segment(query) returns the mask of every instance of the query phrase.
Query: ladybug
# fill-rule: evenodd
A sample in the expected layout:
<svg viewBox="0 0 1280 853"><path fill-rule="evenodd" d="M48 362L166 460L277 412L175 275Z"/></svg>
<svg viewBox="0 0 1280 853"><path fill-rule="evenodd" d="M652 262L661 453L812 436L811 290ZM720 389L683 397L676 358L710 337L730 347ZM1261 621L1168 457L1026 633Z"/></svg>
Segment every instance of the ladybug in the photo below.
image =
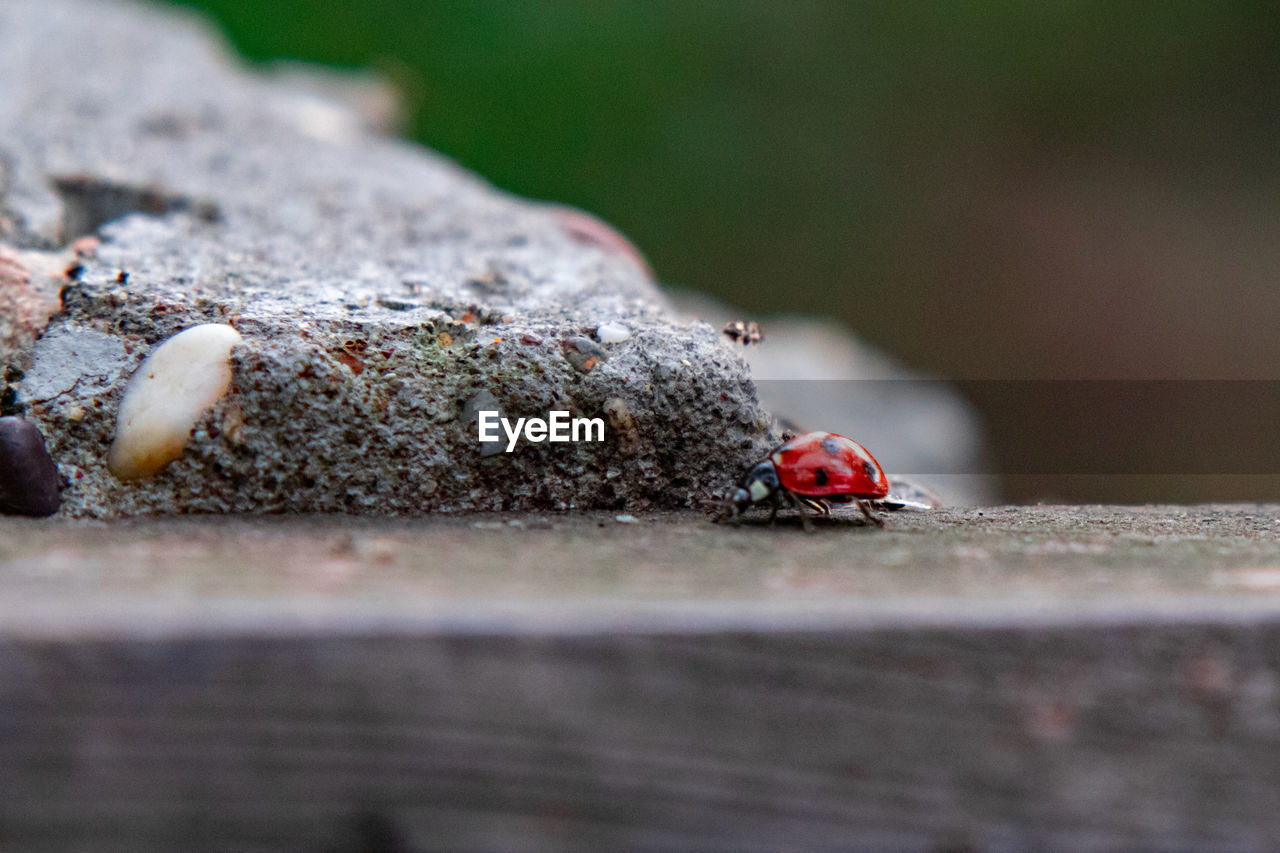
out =
<svg viewBox="0 0 1280 853"><path fill-rule="evenodd" d="M840 503L856 502L866 519L881 528L885 522L872 514L870 501L878 501L889 495L890 483L879 463L862 445L844 436L827 432L810 432L784 442L747 472L740 487L731 494L727 502L728 515L735 521L748 507L768 501L772 507L770 522L774 521L780 506L786 500L799 511L806 531L811 528L806 506L821 515L829 515L829 502Z"/></svg>

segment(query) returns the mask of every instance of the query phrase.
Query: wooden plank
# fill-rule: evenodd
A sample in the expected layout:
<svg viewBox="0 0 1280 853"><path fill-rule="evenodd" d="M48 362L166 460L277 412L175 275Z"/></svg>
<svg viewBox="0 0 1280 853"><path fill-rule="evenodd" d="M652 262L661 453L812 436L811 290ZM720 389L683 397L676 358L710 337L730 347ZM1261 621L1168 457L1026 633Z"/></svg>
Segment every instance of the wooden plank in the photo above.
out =
<svg viewBox="0 0 1280 853"><path fill-rule="evenodd" d="M1267 586L1276 511L1239 508L1178 516L1163 510L1079 510L1073 517L1035 510L997 527L960 513L913 521L883 537L830 526L823 534L706 528L696 520L662 517L636 529L574 519L553 530L474 528L469 520L411 527L311 522L161 522L105 528L0 523L0 848L7 850L784 850L1271 849L1280 823L1280 604ZM677 559L712 554L741 534L776 567L798 548L810 572L872 590L867 596L770 589L768 571L747 582ZM520 597L530 577L446 578L455 569L399 558L422 547L447 560L470 547L477 567L498 565L515 542L542 560L563 557L556 588ZM308 559L353 535L366 573L326 600L312 580L297 581L278 548ZM941 546L963 579L904 569L898 591L879 587L874 558L853 567L817 560L830 549L861 554L866 542L892 564L903 547L919 567ZM130 570L126 557L149 559L178 540L194 543L172 565ZM988 573L1005 579L981 597L980 574L954 548L985 548ZM1049 542L1092 544L1125 519L1129 529L1109 551L1045 547ZM1091 589L1106 566L1125 572L1115 603ZM1038 609L1005 571L1021 567L1021 583L1045 590ZM225 560L235 540L253 545L248 567ZM630 549L637 557L598 576L599 560ZM1132 562L1128 538L1157 554L1150 565ZM1177 530L1152 546L1137 542L1178 517ZM363 544L361 536L392 540L394 557ZM685 578L674 595L658 596L659 579ZM589 543L595 556L570 562Z"/></svg>
<svg viewBox="0 0 1280 853"><path fill-rule="evenodd" d="M189 850L319 849L362 825L383 827L413 849L589 850L945 849L957 845L986 850L1091 849L1106 847L1265 849L1280 833L1280 703L1280 622L1234 626L1149 625L1040 630L961 629L547 636L214 637L166 641L10 642L0 655L4 724L0 747L0 832L8 849Z"/></svg>

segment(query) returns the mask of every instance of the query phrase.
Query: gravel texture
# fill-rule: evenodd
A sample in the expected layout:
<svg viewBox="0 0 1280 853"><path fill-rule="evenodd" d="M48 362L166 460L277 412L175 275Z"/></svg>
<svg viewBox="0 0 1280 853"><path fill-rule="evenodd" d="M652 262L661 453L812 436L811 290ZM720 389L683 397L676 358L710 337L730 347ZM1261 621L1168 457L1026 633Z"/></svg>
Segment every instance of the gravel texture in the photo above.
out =
<svg viewBox="0 0 1280 853"><path fill-rule="evenodd" d="M681 507L712 498L767 447L769 425L742 360L712 326L677 322L643 264L625 243L582 228L580 214L507 196L428 150L384 137L359 110L298 83L298 70L278 79L241 69L203 23L173 10L116 3L17 0L0 7L0 254L0 301L24 305L20 318L0 322L0 356L6 369L2 414L22 414L41 429L64 478L63 515L96 517L195 512L327 511L404 514L462 510ZM133 370L156 345L187 327L205 322L231 323L245 339L232 353L233 390L197 424L184 456L152 479L123 485L104 465L123 389ZM468 402L486 393L512 418L566 409L575 416L600 417L623 400L631 431L609 431L603 443L524 446L515 453L482 456L468 417ZM602 346L592 339L598 326L621 321L634 331L626 340ZM33 341L57 285L61 306L38 341Z"/></svg>

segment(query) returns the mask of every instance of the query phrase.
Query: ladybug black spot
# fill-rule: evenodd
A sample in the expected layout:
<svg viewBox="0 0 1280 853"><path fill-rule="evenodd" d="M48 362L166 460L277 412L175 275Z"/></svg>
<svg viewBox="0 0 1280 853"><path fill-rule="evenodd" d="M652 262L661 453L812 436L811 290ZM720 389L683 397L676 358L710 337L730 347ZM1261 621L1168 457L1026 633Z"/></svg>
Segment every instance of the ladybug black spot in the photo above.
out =
<svg viewBox="0 0 1280 853"><path fill-rule="evenodd" d="M821 486L826 485L829 479L827 472L824 468L818 468L815 472L815 481L816 485Z"/></svg>
<svg viewBox="0 0 1280 853"><path fill-rule="evenodd" d="M864 461L863 466L864 472L868 479L872 480L874 483L877 479L875 467L870 462Z"/></svg>

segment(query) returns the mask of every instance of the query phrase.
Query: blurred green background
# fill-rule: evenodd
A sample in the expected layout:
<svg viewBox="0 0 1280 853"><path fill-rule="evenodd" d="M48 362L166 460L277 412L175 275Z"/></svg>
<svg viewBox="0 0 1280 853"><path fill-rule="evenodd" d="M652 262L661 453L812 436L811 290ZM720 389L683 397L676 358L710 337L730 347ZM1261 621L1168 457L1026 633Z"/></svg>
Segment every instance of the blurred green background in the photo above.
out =
<svg viewBox="0 0 1280 853"><path fill-rule="evenodd" d="M578 205L613 223L645 251L663 282L706 291L756 317L785 312L833 317L909 364L946 378L1271 378L1280 359L1280 232L1280 145L1280 4L1247 0L1138 2L989 0L861 2L850 0L599 0L411 2L407 0L196 0L250 60L288 58L381 70L397 83L411 107L405 132L516 193ZM1014 478L1011 496L1120 500L1280 497L1277 478L1129 478L1101 486L1091 478ZM992 401L976 400L990 423L993 447L1022 427ZM1090 429L1118 429L1128 413L1103 406ZM1270 425L1244 423L1224 427L1269 437Z"/></svg>

